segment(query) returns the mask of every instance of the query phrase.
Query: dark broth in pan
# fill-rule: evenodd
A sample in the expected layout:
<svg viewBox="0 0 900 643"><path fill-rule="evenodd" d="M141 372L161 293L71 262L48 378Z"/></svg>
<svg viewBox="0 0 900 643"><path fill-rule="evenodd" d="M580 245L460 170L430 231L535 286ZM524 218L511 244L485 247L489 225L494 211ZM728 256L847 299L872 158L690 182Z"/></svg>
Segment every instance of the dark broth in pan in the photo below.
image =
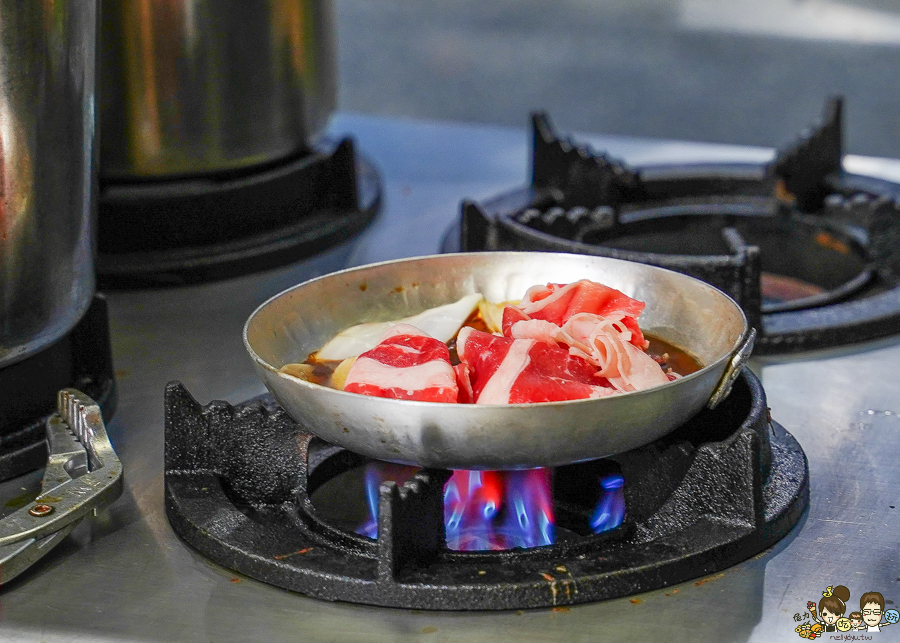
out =
<svg viewBox="0 0 900 643"><path fill-rule="evenodd" d="M670 368L676 373L683 376L691 374L700 370L703 368L702 364L694 357L685 351L667 342L652 335L645 334L645 338L649 341L649 347L647 351L651 356L662 358L661 364L664 370Z"/></svg>

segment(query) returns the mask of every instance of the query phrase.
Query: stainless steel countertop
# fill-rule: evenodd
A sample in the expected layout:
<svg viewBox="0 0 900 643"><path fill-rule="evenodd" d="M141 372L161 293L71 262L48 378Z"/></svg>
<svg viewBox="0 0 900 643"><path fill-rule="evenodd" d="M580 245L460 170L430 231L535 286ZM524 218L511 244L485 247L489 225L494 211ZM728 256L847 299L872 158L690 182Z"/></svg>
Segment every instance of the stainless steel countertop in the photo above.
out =
<svg viewBox="0 0 900 643"><path fill-rule="evenodd" d="M218 398L237 403L264 391L240 342L245 317L263 300L290 285L341 266L436 252L463 198L482 198L525 183L528 170L528 137L524 130L441 123L416 122L342 114L333 120L331 132L352 133L385 174L384 212L358 242L287 268L203 286L109 294L114 356L121 397L108 433L124 465L126 486L122 497L98 517L85 521L54 551L23 576L0 589L0 641L437 641L696 641L796 641L794 614L804 612L807 601L818 601L827 585L844 584L851 590L850 613L864 591L880 591L894 608L900 603L900 508L900 466L900 338L797 357L751 361L764 386L773 417L798 438L810 461L811 506L794 531L769 551L716 575L633 597L557 610L489 613L437 613L329 603L283 591L237 574L207 560L177 538L165 518L163 506L163 387L169 380L180 379L202 404ZM763 160L771 157L771 150L593 136L594 145L636 164L674 160ZM846 169L900 180L900 161L847 156ZM899 624L878 635L889 641L900 634ZM39 477L34 475L12 483L26 488Z"/></svg>

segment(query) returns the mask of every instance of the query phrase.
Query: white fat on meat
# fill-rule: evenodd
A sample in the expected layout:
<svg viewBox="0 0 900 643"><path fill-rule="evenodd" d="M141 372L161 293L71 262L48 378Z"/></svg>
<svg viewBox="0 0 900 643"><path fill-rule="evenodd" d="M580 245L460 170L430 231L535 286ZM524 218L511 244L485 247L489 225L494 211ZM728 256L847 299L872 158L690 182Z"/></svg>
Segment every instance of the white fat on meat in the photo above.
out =
<svg viewBox="0 0 900 643"><path fill-rule="evenodd" d="M542 309L568 294L573 289L581 285L582 281L577 281L566 285L558 289L548 296L535 302L531 299L535 294L547 291L547 286L543 285L536 285L531 287L527 290L524 298L518 308L528 315L530 315Z"/></svg>
<svg viewBox="0 0 900 643"><path fill-rule="evenodd" d="M558 325L548 321L542 320L523 320L513 324L510 330L510 334L513 339L530 339L547 343L566 343L561 329Z"/></svg>
<svg viewBox="0 0 900 643"><path fill-rule="evenodd" d="M622 315L612 315L606 318L588 313L579 313L571 317L561 328L554 323L538 320L527 320L518 322L511 327L512 338L567 344L570 354L580 357L598 368L598 375L607 378L611 385L619 391L626 392L640 390L667 383L669 379L658 364L646 353L629 342L632 334L622 323Z"/></svg>
<svg viewBox="0 0 900 643"><path fill-rule="evenodd" d="M318 361L336 361L359 355L373 348L385 338L385 333L392 327L399 324L408 324L445 343L451 340L466 320L476 308L483 297L479 292L465 297L453 303L433 308L403 319L383 322L359 324L342 331L315 353L314 358Z"/></svg>
<svg viewBox="0 0 900 643"><path fill-rule="evenodd" d="M561 329L564 335L572 338L573 342L570 346L570 353L580 356L590 363L598 367L598 374L607 378L616 389L625 392L640 390L667 383L668 379L659 364L639 348L630 343L631 334L621 322L621 317L606 318L588 313L580 313L571 317Z"/></svg>
<svg viewBox="0 0 900 643"><path fill-rule="evenodd" d="M365 357L361 357L356 360L348 377L348 384L351 380L354 384L368 385L405 390L408 394L428 388L454 388L457 384L454 370L445 362L434 360L413 366L400 368L384 364L378 361Z"/></svg>
<svg viewBox="0 0 900 643"><path fill-rule="evenodd" d="M513 342L499 366L483 388L475 404L508 404L512 388L521 373L531 363L529 352L536 342L532 340L522 340Z"/></svg>

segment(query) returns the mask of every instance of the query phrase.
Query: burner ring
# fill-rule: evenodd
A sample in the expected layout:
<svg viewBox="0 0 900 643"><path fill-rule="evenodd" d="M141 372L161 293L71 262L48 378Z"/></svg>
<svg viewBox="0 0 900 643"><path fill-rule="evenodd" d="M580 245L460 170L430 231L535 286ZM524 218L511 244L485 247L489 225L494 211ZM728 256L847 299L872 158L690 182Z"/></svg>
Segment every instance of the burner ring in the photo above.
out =
<svg viewBox="0 0 900 643"><path fill-rule="evenodd" d="M760 381L744 369L731 394L715 411L705 411L663 440L615 457L625 479L627 514L633 526L616 539L586 538L535 549L497 552L449 552L442 544L442 488L449 472L423 470L401 488L394 483L382 484L378 540L367 543L377 556L364 555L314 529L297 513L310 509L308 473L328 463L334 451L309 449L313 437L293 422L268 395L236 407L218 401L201 408L180 383L171 383L166 389L166 512L171 525L185 541L216 561L249 576L274 585L320 598L416 609L465 610L510 609L556 606L603 600L658 588L723 569L754 555L778 541L796 524L808 504L808 465L803 451L791 435L770 420ZM561 475L581 476L579 465L569 465ZM601 547L587 550L582 543L598 540ZM437 515L439 523L424 518Z"/></svg>

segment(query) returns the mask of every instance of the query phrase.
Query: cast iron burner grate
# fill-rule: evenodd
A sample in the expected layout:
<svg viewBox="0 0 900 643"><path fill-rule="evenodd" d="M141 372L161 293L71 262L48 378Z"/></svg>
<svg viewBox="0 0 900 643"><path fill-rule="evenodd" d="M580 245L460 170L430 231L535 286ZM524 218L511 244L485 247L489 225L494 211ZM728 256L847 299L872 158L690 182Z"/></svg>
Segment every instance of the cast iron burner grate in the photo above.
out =
<svg viewBox="0 0 900 643"><path fill-rule="evenodd" d="M287 160L218 175L135 182L100 182L97 273L101 288L159 287L216 280L268 269L312 257L331 247L356 237L374 218L381 201L381 180L373 163L355 151L351 138L336 143L325 140Z"/></svg>
<svg viewBox="0 0 900 643"><path fill-rule="evenodd" d="M729 294L741 305L758 334L755 351L761 354L804 350L871 340L900 332L900 255L894 251L900 239L900 184L852 174L842 170L841 98L833 98L827 106L824 122L777 155L771 163L681 164L633 168L570 140L560 139L544 114L534 114L532 185L481 203L464 202L460 227L450 230L444 244L444 251L514 250L572 252L624 259L660 266L701 278Z"/></svg>
<svg viewBox="0 0 900 643"><path fill-rule="evenodd" d="M715 411L705 410L668 436L646 446L610 458L561 467L553 471L554 506L559 527L569 533L550 546L494 552L457 552L446 549L442 487L450 472L425 468L400 487L393 480L380 485L377 541L338 527L321 515L313 497L326 483L364 464L366 459L313 437L292 420L268 395L234 407L219 401L202 408L179 382L169 384L166 391L165 498L169 523L183 539L216 562L267 583L323 599L418 609L475 610L543 607L596 601L655 589L726 568L771 546L795 525L808 503L808 469L805 454L792 436L770 418L760 381L745 369L728 397ZM626 514L620 527L596 535L577 532L596 502L598 476L615 469L624 479Z"/></svg>
<svg viewBox="0 0 900 643"><path fill-rule="evenodd" d="M57 391L70 387L83 391L100 405L105 422L111 418L116 404L116 382L113 374L107 304L102 295L95 295L93 302L77 325L58 341L37 353L17 363L0 369L0 482L4 481L45 466L47 462L46 421L56 410Z"/></svg>

